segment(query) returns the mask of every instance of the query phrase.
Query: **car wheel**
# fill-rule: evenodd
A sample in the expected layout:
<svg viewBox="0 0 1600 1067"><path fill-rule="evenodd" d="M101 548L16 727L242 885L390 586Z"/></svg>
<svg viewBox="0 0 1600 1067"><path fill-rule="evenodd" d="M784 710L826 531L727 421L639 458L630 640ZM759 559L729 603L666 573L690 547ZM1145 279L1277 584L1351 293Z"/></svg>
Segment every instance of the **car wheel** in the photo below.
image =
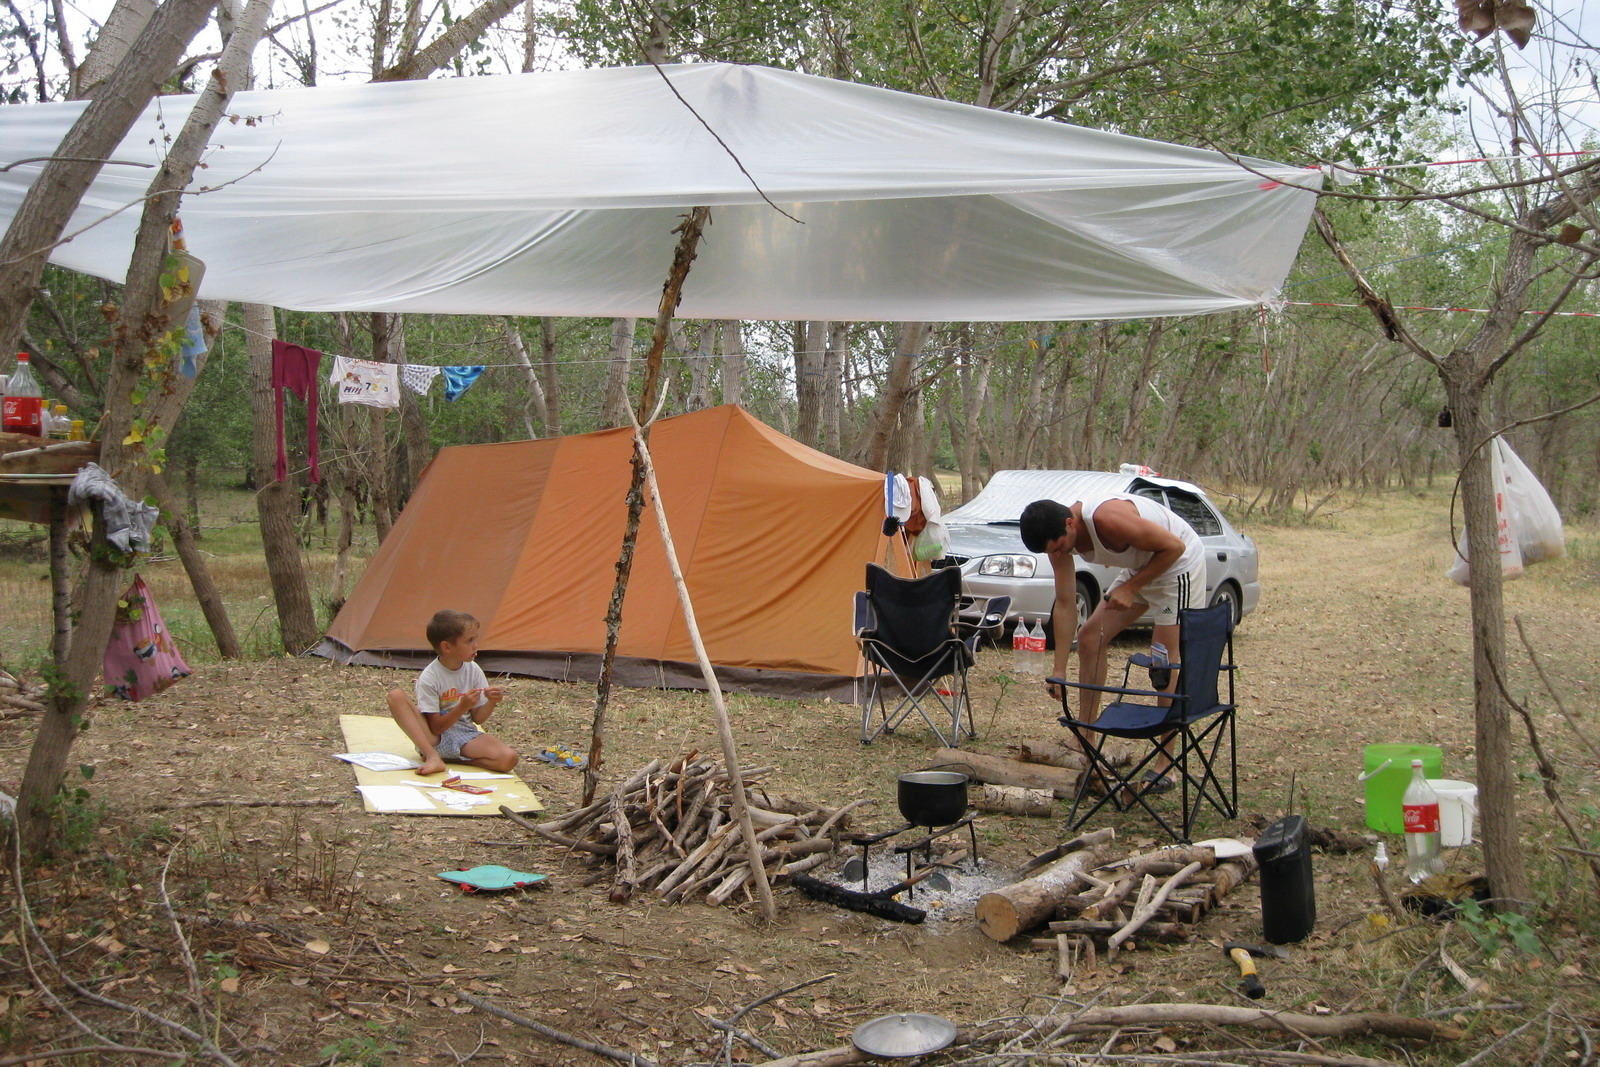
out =
<svg viewBox="0 0 1600 1067"><path fill-rule="evenodd" d="M1237 626L1242 618L1242 607L1239 589L1231 582L1224 582L1216 589L1211 598L1208 606L1215 606L1219 604L1226 603L1230 605L1233 626Z"/></svg>
<svg viewBox="0 0 1600 1067"><path fill-rule="evenodd" d="M1080 624L1092 613L1098 601L1098 597L1092 581L1080 575L1076 580L1076 595L1078 619Z"/></svg>

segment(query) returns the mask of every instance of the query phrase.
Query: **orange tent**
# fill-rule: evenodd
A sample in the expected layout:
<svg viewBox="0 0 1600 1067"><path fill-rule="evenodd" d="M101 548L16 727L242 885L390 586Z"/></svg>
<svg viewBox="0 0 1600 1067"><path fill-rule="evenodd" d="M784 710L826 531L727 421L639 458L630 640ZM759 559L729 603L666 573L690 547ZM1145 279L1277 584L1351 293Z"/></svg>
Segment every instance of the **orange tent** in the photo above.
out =
<svg viewBox="0 0 1600 1067"><path fill-rule="evenodd" d="M632 431L618 429L562 438L442 448L316 651L345 662L421 668L433 657L423 633L428 617L444 607L468 611L483 623L479 660L485 670L564 680L596 680L605 642L605 621L626 522ZM863 585L865 565L901 549L882 535L885 477L794 442L733 405L660 420L649 441L673 539L705 646L725 689L780 696L827 696L852 701L862 669L851 631L852 594ZM630 686L704 688L654 518L648 509L643 515L621 622L613 680Z"/></svg>

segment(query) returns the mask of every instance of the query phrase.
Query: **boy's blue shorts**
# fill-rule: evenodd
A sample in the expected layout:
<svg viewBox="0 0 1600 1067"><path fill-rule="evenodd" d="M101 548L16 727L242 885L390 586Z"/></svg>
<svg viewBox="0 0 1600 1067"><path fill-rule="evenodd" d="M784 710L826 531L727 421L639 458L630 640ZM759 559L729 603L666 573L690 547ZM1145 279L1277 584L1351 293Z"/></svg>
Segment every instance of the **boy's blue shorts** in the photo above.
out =
<svg viewBox="0 0 1600 1067"><path fill-rule="evenodd" d="M437 739L436 748L441 758L448 761L461 761L465 759L462 755L462 746L483 733L468 716L464 716L453 724Z"/></svg>

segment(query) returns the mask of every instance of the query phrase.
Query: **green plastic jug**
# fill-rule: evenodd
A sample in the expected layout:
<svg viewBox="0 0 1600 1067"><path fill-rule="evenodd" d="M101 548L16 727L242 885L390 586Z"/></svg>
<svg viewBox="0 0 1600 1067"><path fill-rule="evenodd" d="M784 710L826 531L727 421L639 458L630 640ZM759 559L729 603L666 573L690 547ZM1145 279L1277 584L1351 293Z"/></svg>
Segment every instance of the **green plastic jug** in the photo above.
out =
<svg viewBox="0 0 1600 1067"><path fill-rule="evenodd" d="M1422 759L1426 778L1442 778L1442 751L1438 746L1414 744L1372 744L1364 747L1364 763L1362 779L1365 786L1366 825L1375 831L1400 834L1404 832L1402 797L1411 777L1411 760Z"/></svg>

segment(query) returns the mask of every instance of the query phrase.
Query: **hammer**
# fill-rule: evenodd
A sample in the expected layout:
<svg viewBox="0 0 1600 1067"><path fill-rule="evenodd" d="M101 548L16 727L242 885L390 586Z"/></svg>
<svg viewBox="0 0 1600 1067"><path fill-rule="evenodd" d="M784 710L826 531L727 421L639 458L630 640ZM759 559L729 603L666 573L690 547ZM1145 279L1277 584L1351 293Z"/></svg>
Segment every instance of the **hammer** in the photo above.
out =
<svg viewBox="0 0 1600 1067"><path fill-rule="evenodd" d="M1265 994L1265 990L1257 975L1253 957L1259 955L1283 959L1287 959L1287 952L1280 947L1239 941L1225 941L1222 946L1224 953L1238 965L1242 979L1241 987L1249 999L1261 999Z"/></svg>

